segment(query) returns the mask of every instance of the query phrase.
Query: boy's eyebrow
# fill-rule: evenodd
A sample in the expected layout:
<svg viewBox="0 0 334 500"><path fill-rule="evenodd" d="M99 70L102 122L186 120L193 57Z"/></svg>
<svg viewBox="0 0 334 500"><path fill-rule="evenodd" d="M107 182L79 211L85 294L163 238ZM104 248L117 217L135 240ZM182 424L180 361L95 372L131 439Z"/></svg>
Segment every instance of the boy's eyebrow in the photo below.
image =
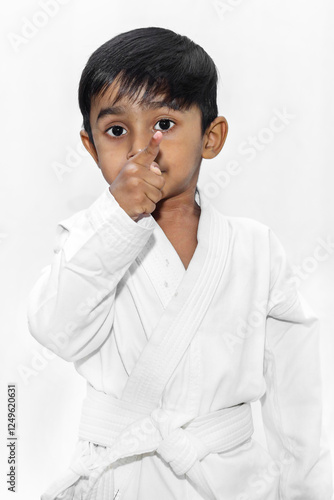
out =
<svg viewBox="0 0 334 500"><path fill-rule="evenodd" d="M164 107L166 107L175 110L180 110L180 106L178 104L169 102L170 103L163 101L152 101L148 103L145 103L141 106L145 109L158 109ZM126 110L124 107L120 106L108 106L110 107L102 108L100 111L97 118L96 123L104 116L109 115L121 114L125 112Z"/></svg>

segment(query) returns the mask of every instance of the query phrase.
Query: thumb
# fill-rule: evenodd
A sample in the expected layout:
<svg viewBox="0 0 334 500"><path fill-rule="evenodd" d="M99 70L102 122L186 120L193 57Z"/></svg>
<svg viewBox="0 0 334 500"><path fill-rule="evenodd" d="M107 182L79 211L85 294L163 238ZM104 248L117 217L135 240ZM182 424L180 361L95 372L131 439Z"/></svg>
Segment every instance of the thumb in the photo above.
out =
<svg viewBox="0 0 334 500"><path fill-rule="evenodd" d="M155 162L153 162L150 166L150 170L159 175L162 175L161 171L158 164Z"/></svg>

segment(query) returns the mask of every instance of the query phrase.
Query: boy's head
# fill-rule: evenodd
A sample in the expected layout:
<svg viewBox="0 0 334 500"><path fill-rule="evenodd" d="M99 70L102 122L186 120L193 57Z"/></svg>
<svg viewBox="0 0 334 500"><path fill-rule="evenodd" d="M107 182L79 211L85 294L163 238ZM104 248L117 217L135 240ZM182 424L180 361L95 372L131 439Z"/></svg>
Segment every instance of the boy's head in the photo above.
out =
<svg viewBox="0 0 334 500"><path fill-rule="evenodd" d="M158 27L136 29L120 34L105 43L91 55L82 74L79 86L79 104L83 119L83 127L88 134L90 141L94 144L90 120L90 112L93 99L104 94L107 89L117 78L120 84L120 91L114 103L121 97L125 95L134 100L141 90L146 90L141 103L147 103L159 94L163 94L167 103L172 103L180 109L186 109L195 104L201 111L202 136L210 124L218 115L217 102L217 74L216 67L213 61L203 48L196 44L187 37L177 34L170 30Z"/></svg>
<svg viewBox="0 0 334 500"><path fill-rule="evenodd" d="M100 168L109 185L114 181L125 162L145 147L156 130L161 130L163 137L156 160L166 180L163 195L172 196L196 184L202 158L214 158L223 146L227 132L226 118L219 117L216 103L217 83L217 71L214 63L208 54L199 46L186 37L167 29L152 27L137 29L118 35L102 45L90 57L83 71L79 86L79 104L83 117L82 141Z"/></svg>

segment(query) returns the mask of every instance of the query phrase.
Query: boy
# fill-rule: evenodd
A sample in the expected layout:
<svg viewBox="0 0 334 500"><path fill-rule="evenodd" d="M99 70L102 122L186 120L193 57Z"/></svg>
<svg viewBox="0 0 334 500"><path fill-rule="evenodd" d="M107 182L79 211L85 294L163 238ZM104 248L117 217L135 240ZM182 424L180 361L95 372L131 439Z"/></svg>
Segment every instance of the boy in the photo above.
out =
<svg viewBox="0 0 334 500"><path fill-rule="evenodd" d="M79 103L83 118L82 141L101 171L109 186L91 206L60 223L54 260L31 291L28 314L31 335L67 361L73 361L78 372L87 379L87 396L83 404L77 449L69 470L42 495L43 500L70 499L133 500L218 499L229 500L330 500L332 493L330 456L320 445L321 421L321 389L317 319L296 290L282 245L269 227L251 219L225 216L201 199L197 183L202 158L213 158L222 150L228 129L226 119L218 115L216 100L217 73L213 61L203 49L185 37L158 27L137 29L118 35L93 52L83 72L79 87ZM260 399L269 452L252 439L253 428L250 402Z"/></svg>

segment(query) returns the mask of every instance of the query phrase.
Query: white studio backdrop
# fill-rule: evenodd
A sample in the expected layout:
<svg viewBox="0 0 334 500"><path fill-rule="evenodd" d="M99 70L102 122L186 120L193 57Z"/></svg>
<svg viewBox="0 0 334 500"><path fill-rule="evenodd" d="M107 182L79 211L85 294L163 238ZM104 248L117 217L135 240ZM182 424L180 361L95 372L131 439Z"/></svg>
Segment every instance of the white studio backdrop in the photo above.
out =
<svg viewBox="0 0 334 500"><path fill-rule="evenodd" d="M1 270L1 345L0 498L6 500L14 497L7 489L7 383L17 384L17 500L36 500L44 490L68 465L75 445L82 399L85 393L85 382L70 364L46 351L29 335L26 317L27 297L42 268L51 263L57 222L92 203L107 185L91 157L80 146L79 132L82 120L77 102L77 89L81 73L90 54L100 45L117 34L137 27L162 26L188 36L203 47L213 58L219 70L219 113L227 118L229 125L228 139L220 155L214 160L204 160L199 181L207 198L226 215L250 217L270 226L280 238L295 269L302 292L322 321L321 353L324 385L324 421L329 445L334 451L334 398L333 393L334 367L332 360L334 349L334 204L332 195L334 182L332 145L333 129L333 6L331 0L170 0L166 2L125 0L121 2L77 0L18 0L2 7L2 132L0 248ZM258 404L254 404L256 438L265 446Z"/></svg>

